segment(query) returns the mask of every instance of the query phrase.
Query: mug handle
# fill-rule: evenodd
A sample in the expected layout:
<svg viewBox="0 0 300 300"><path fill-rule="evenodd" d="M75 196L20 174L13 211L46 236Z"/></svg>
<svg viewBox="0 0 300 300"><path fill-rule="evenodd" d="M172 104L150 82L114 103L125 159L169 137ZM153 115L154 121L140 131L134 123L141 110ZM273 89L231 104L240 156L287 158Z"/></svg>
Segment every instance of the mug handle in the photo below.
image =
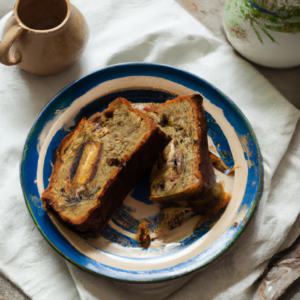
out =
<svg viewBox="0 0 300 300"><path fill-rule="evenodd" d="M1 63L5 65L10 66L20 63L22 58L22 54L19 52L15 52L13 60L9 60L8 53L12 45L17 38L22 34L23 30L23 28L18 25L13 25L15 26L11 27L5 35L0 43L0 63Z"/></svg>

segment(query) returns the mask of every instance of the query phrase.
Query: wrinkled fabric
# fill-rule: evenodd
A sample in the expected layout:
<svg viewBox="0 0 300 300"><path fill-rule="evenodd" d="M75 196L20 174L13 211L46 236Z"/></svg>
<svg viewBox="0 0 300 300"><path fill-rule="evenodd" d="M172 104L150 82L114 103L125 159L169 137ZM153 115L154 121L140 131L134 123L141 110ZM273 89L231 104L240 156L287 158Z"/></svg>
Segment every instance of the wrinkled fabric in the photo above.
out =
<svg viewBox="0 0 300 300"><path fill-rule="evenodd" d="M79 299L77 289L81 299L149 299L151 295L143 295L143 291L139 291L140 297L121 285L87 273L68 263L55 252L38 231L26 208L19 181L19 159L27 134L40 111L59 91L78 78L112 64L127 62L150 62L166 64L192 72L210 82L232 99L244 113L252 126L258 139L264 161L264 192L257 210L249 225L242 235L228 251L216 262L198 274L175 293L175 287L167 292L156 293L155 299L200 299L233 299L250 299L257 287L256 281L267 263L268 259L286 245L291 243L293 238L285 239L299 214L300 208L299 194L300 164L300 131L299 124L295 135L292 139L300 112L294 107L262 76L247 62L238 56L227 42L213 35L206 27L191 16L175 0L141 0L137 1L107 0L96 1L76 0L71 2L80 9L87 21L90 31L90 39L85 52L79 62L67 71L53 76L41 77L29 74L16 67L0 66L0 142L0 185L1 195L0 226L0 272L2 273L33 299ZM0 0L0 13L5 13L14 6L12 1Z"/></svg>

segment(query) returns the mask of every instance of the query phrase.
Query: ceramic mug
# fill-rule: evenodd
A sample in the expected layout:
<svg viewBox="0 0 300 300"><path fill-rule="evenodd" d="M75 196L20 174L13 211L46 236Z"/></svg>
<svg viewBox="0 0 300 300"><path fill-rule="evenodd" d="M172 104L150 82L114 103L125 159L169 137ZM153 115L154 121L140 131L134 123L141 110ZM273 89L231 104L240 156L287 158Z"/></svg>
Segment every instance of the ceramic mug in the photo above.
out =
<svg viewBox="0 0 300 300"><path fill-rule="evenodd" d="M236 50L247 59L263 66L279 68L293 67L300 64L300 2L296 0L226 0L224 14L224 28L228 39Z"/></svg>
<svg viewBox="0 0 300 300"><path fill-rule="evenodd" d="M22 69L28 72L39 75L51 75L62 71L68 68L78 61L82 54L88 41L89 36L89 32L87 24L83 16L78 9L67 0L17 0L14 9L14 14L8 21L5 27L3 38L0 44L0 62L8 66L17 65Z"/></svg>

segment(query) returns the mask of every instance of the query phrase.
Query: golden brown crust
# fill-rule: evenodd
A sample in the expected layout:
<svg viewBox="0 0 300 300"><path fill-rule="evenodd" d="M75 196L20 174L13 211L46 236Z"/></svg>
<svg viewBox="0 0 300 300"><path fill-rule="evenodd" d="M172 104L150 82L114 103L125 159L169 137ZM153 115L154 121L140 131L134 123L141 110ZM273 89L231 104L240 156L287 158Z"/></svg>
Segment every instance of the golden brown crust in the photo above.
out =
<svg viewBox="0 0 300 300"><path fill-rule="evenodd" d="M54 215L64 224L68 227L76 230L93 233L98 233L104 228L114 213L122 203L127 195L137 183L142 176L154 163L158 154L170 140L157 126L153 120L145 114L132 108L130 102L123 98L118 98L101 114L95 114L88 120L83 119L72 133L65 137L56 152L55 156L56 160L50 180L49 186L42 195L42 201L46 210ZM146 128L133 150L123 155L119 165L109 174L109 177L102 186L97 196L95 204L88 207L83 214L72 214L67 210L62 210L61 201L58 201L57 190L58 178L63 166L63 162L62 158L66 151L70 151L68 143L82 130L84 126L94 128L94 122L102 122L105 115L110 116L114 111L117 106L122 104L126 106L128 110L134 113L135 117L139 118ZM73 185L77 175L73 175L69 170L66 176L66 187ZM75 158L68 168L71 169L74 164ZM77 166L80 164L81 156L77 162ZM99 143L105 143L101 138ZM99 130L103 128L99 125ZM79 149L74 147L74 151ZM76 199L79 203L81 199ZM74 207L77 205L75 201ZM99 148L103 149L98 144Z"/></svg>
<svg viewBox="0 0 300 300"><path fill-rule="evenodd" d="M203 105L203 100L202 95L196 94L191 97L191 101L193 102L196 118L196 125L198 136L197 150L198 150L197 154L198 158L198 165L195 166L195 170L199 176L201 182L202 188L202 193L206 194L210 190L215 186L215 176L211 162L208 148L207 131L207 126L204 108Z"/></svg>
<svg viewBox="0 0 300 300"><path fill-rule="evenodd" d="M170 190L170 193L166 193L159 195L153 193L153 188L151 191L151 195L150 199L163 205L164 206L189 206L191 202L198 199L212 190L215 185L215 177L208 150L207 131L207 127L204 108L203 105L203 99L201 95L197 94L194 95L178 97L163 104L155 106L150 112L150 115L155 112L157 114L162 112L168 112L168 106L170 108L185 102L189 102L192 107L194 125L193 123L192 127L197 133L197 138L193 139L194 146L193 148L196 153L196 159L194 165L194 176L197 180L183 189L174 191ZM162 130L170 131L168 127L161 127ZM176 138L170 134L172 139ZM154 173L156 172L154 167L153 172ZM155 180L155 173L153 177ZM151 115L155 118L155 115Z"/></svg>

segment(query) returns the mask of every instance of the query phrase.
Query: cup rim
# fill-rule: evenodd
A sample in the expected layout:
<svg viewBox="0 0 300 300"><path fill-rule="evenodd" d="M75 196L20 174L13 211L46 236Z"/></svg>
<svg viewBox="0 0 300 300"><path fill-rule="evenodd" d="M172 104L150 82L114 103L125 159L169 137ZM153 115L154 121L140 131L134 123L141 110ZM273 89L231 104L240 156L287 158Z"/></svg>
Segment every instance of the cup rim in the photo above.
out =
<svg viewBox="0 0 300 300"><path fill-rule="evenodd" d="M19 26L31 32L38 33L49 33L54 32L64 27L68 21L70 16L70 4L69 0L63 0L66 2L67 8L67 12L65 17L63 21L57 26L50 29L43 30L39 30L31 28L27 26L23 23L19 17L18 12L18 10L19 4L21 0L17 0L14 7L14 15L16 19Z"/></svg>

